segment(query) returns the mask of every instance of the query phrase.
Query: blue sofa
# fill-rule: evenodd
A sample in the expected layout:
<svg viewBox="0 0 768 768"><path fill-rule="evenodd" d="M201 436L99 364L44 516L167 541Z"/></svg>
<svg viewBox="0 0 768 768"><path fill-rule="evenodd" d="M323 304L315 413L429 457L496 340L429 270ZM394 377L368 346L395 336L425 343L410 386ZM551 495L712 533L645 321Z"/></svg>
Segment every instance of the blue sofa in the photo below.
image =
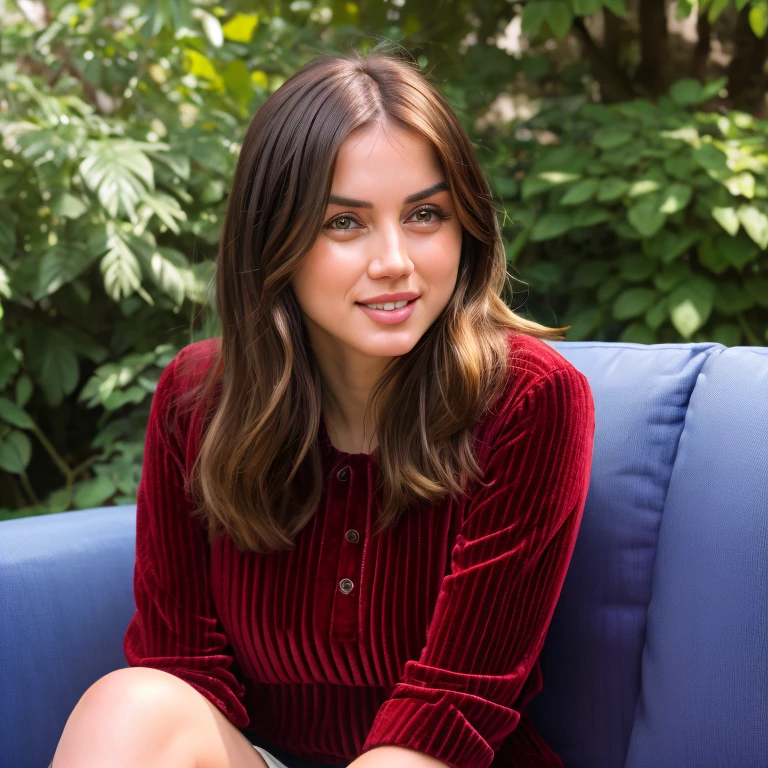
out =
<svg viewBox="0 0 768 768"><path fill-rule="evenodd" d="M538 727L569 768L765 768L768 764L768 347L726 347L713 343L647 345L599 342L549 342L590 379L596 407L596 438L590 491L576 548L542 655L543 689L530 710ZM136 507L122 506L19 519L0 524L0 768L46 768L69 715L86 688L109 671L126 666L122 651L123 634L134 609L132 590Z"/></svg>

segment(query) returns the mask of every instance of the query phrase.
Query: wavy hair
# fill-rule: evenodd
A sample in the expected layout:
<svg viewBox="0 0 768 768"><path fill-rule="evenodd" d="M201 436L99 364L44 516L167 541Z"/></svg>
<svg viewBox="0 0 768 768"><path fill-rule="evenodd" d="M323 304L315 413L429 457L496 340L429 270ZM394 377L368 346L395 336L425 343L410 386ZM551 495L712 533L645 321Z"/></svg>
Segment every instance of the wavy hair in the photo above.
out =
<svg viewBox="0 0 768 768"><path fill-rule="evenodd" d="M507 379L510 331L557 341L571 327L551 328L517 316L500 297L508 286L507 263L493 196L469 139L447 100L415 64L378 46L369 51L317 57L298 70L258 108L246 133L233 179L217 257L214 295L223 333L210 372L181 399L191 404L206 400L219 385L219 394L207 417L198 455L184 485L213 541L223 528L239 549L265 553L294 549L294 537L311 521L318 507L324 481L318 434L320 426L323 383L290 281L321 230L330 192L337 152L349 133L362 126L394 124L420 133L432 144L441 164L464 232L456 287L446 308L409 353L394 358L374 388L367 404L374 409L378 446L375 452L376 492L381 494L381 512L374 535L388 529L412 504L436 504L448 493L454 498L482 474L473 452L473 428L504 392Z"/></svg>

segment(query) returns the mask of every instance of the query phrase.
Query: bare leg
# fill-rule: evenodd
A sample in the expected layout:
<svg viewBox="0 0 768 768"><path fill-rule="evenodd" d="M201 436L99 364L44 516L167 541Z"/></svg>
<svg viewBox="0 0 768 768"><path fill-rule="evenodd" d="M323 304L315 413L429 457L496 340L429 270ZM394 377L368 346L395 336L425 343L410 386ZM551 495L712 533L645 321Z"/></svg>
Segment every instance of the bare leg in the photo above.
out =
<svg viewBox="0 0 768 768"><path fill-rule="evenodd" d="M266 768L266 762L242 733L208 700L184 681L168 673L145 667L131 667L115 671L99 679L82 696L66 723L50 768L145 768Z"/></svg>

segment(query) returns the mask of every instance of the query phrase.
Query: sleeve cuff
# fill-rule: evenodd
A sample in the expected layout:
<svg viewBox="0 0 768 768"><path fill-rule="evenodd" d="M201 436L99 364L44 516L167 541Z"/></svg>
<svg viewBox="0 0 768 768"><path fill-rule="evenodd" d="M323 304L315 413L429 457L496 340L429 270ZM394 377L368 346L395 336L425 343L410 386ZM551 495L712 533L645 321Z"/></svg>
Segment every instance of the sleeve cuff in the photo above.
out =
<svg viewBox="0 0 768 768"><path fill-rule="evenodd" d="M379 709L363 746L361 754L380 746L401 746L417 750L444 762L453 768L489 768L494 760L495 752L453 704L427 702L416 698L397 698L385 701Z"/></svg>

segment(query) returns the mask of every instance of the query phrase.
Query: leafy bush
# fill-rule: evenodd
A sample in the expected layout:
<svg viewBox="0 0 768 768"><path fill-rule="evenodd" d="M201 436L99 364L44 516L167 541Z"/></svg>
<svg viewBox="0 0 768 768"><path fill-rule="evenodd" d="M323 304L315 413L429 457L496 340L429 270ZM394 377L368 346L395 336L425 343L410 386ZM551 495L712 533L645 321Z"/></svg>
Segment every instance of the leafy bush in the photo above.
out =
<svg viewBox="0 0 768 768"><path fill-rule="evenodd" d="M681 80L656 104L641 99L610 106L582 102L570 108L545 109L527 123L515 125L515 134L499 138L493 173L507 212L508 258L534 291L537 320L572 325L568 340L589 338L647 343L715 340L726 345L763 345L768 339L768 123L741 112L705 113L694 109L726 84L721 80L702 86L698 81ZM545 132L550 143L539 141Z"/></svg>

